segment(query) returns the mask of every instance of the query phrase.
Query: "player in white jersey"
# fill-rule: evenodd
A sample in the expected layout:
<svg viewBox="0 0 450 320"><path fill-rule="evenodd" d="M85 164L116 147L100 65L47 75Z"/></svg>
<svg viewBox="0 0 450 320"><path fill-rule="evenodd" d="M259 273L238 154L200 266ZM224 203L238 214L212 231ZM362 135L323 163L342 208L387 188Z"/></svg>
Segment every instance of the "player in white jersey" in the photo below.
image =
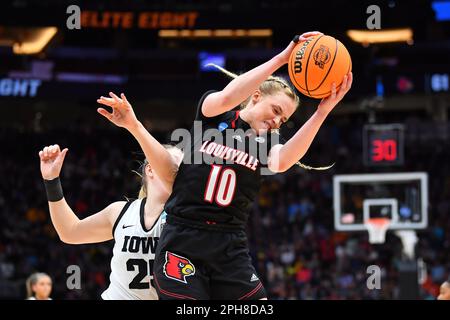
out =
<svg viewBox="0 0 450 320"><path fill-rule="evenodd" d="M46 146L39 152L41 171L46 189L51 218L58 235L63 242L71 244L80 244L104 242L114 238L115 242L111 264L110 286L102 295L102 299L157 299L156 291L151 283L152 277L152 269L155 249L164 221L163 207L171 192L171 187L182 156L181 151L174 147L162 148L169 156L166 165L173 179L162 179L154 171L150 164L144 162L142 174L143 182L140 194L140 199L132 202L118 201L111 204L101 211L81 220L77 217L64 198L59 176L68 148L61 151L58 145Z"/></svg>
<svg viewBox="0 0 450 320"><path fill-rule="evenodd" d="M142 198L131 202L127 202L116 220L112 231L115 242L111 264L110 284L107 290L102 293L102 298L106 300L138 300L159 299L154 288L153 277L153 263L155 255L156 246L159 239L166 216L165 212L161 213L150 227L147 227L145 223L145 212L146 198Z"/></svg>
<svg viewBox="0 0 450 320"><path fill-rule="evenodd" d="M60 150L58 145L46 147L39 153L41 161L41 170L46 189L52 221L62 241L69 243L78 244L102 242L114 238L116 242L113 250L114 254L111 263L110 287L102 295L103 299L157 299L152 280L152 271L155 248L164 220L163 207L171 192L174 180L180 163L182 159L182 152L174 147L165 147L155 140L137 119L131 106L123 94L121 99L110 92L111 98L101 97L98 102L113 108L112 114L100 107L97 111L117 126L125 128L140 142L148 162L143 165L142 175L142 186L139 198L146 198L129 204L123 201L114 202L101 211L83 220L79 219L65 201L59 177L63 162L68 149ZM141 144L142 140L151 141L151 144Z"/></svg>

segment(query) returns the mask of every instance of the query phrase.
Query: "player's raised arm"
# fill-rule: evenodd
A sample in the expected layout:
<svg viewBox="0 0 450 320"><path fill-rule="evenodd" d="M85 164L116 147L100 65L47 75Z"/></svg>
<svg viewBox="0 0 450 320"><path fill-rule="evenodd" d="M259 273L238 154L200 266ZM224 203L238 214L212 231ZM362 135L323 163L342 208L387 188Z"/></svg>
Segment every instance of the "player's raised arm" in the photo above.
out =
<svg viewBox="0 0 450 320"><path fill-rule="evenodd" d="M288 63L289 57L296 44L300 41L304 41L309 37L321 34L320 32L308 32L294 38L286 48L280 53L268 61L241 75L240 75L233 80L222 90L211 94L206 97L203 103L201 111L205 117L212 117L223 113L232 109L241 103L254 93L264 81L278 69L285 64Z"/></svg>
<svg viewBox="0 0 450 320"><path fill-rule="evenodd" d="M120 98L112 92L109 92L110 98L101 96L97 101L98 103L109 106L113 109L112 114L103 108L98 108L97 111L114 124L118 126L126 129L135 137L144 153L147 160L158 175L168 191L172 190L173 183L178 166L174 159L164 146L159 143L146 129L136 117L132 107L123 93Z"/></svg>
<svg viewBox="0 0 450 320"><path fill-rule="evenodd" d="M67 147L61 151L59 145L54 145L46 147L39 152L41 173L43 178L47 194L49 209L52 222L61 240L66 243L73 244L95 243L109 240L113 238L112 234L112 230L115 219L125 205L124 201L115 202L111 204L103 210L84 219L80 220L67 203L64 197L60 180L59 178L64 159L68 151Z"/></svg>
<svg viewBox="0 0 450 320"><path fill-rule="evenodd" d="M283 145L279 144L271 148L269 155L269 169L275 172L283 172L287 170L295 164L305 155L318 131L328 115L341 100L350 89L352 84L353 78L352 73L350 73L344 77L342 84L338 92L336 92L336 85L333 83L331 90L331 95L321 101L316 112L311 117L296 133L296 134Z"/></svg>

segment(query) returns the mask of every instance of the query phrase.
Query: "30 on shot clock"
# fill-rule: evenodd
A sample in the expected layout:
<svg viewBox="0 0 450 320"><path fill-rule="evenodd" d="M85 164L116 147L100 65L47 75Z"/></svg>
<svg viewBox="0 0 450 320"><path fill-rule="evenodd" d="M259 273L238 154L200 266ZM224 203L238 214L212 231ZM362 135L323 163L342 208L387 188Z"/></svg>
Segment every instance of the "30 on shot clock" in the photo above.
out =
<svg viewBox="0 0 450 320"><path fill-rule="evenodd" d="M379 125L365 125L363 131L363 144L364 162L366 166L404 165L404 126L400 124L381 124Z"/></svg>

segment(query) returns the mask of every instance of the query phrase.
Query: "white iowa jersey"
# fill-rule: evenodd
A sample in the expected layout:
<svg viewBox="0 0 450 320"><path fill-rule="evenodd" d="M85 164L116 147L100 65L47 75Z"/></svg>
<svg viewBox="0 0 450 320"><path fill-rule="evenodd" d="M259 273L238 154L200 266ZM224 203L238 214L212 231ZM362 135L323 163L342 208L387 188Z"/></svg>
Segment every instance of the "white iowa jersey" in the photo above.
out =
<svg viewBox="0 0 450 320"><path fill-rule="evenodd" d="M153 282L153 265L155 254L156 246L166 219L166 213L164 211L149 230L146 230L144 220L144 209L146 198L127 203L121 212L114 225L113 230L113 234L115 241L111 263L110 286L102 294L102 298L106 300L133 300L137 299L141 300L158 299L158 298Z"/></svg>

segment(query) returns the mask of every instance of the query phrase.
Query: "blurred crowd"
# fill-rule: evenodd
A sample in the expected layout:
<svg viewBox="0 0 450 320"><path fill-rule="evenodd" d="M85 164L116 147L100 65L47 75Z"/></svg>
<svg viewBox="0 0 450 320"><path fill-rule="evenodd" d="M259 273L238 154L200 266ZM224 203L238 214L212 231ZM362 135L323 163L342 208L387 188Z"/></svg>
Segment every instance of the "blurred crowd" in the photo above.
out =
<svg viewBox="0 0 450 320"><path fill-rule="evenodd" d="M38 152L43 146L56 143L69 148L61 178L67 201L79 217L83 218L100 210L113 201L137 197L141 179L131 170L136 170L143 157L138 145L125 130L108 126L98 126L78 121L69 127L40 130L33 128L0 128L0 142L2 149L0 156L0 298L22 299L26 297L25 279L34 272L46 272L53 280L52 299L99 299L101 293L108 285L113 242L84 245L68 245L61 242L51 223L39 168ZM332 178L333 174L371 172L362 163L361 139L362 125L334 124L323 128L303 162L319 166L337 162L332 169L325 171L310 171L297 167L291 169L286 173L266 178L253 208L248 226L249 242L254 263L271 299L395 299L399 296L398 265L402 260L400 240L388 232L385 245L370 245L367 233L345 233L333 231ZM450 267L450 202L449 147L445 139L435 139L432 144L418 139L407 142L406 162L403 168L390 169L397 171L426 171L429 175L430 204L429 209L429 228L418 233L419 239L415 254L425 262L427 275L422 282L420 291L421 299L436 299L440 284L448 278ZM381 290L369 290L366 285L368 264L381 266ZM81 290L68 290L66 284L69 265L79 265L81 272ZM155 135L163 142L167 142L167 132Z"/></svg>

